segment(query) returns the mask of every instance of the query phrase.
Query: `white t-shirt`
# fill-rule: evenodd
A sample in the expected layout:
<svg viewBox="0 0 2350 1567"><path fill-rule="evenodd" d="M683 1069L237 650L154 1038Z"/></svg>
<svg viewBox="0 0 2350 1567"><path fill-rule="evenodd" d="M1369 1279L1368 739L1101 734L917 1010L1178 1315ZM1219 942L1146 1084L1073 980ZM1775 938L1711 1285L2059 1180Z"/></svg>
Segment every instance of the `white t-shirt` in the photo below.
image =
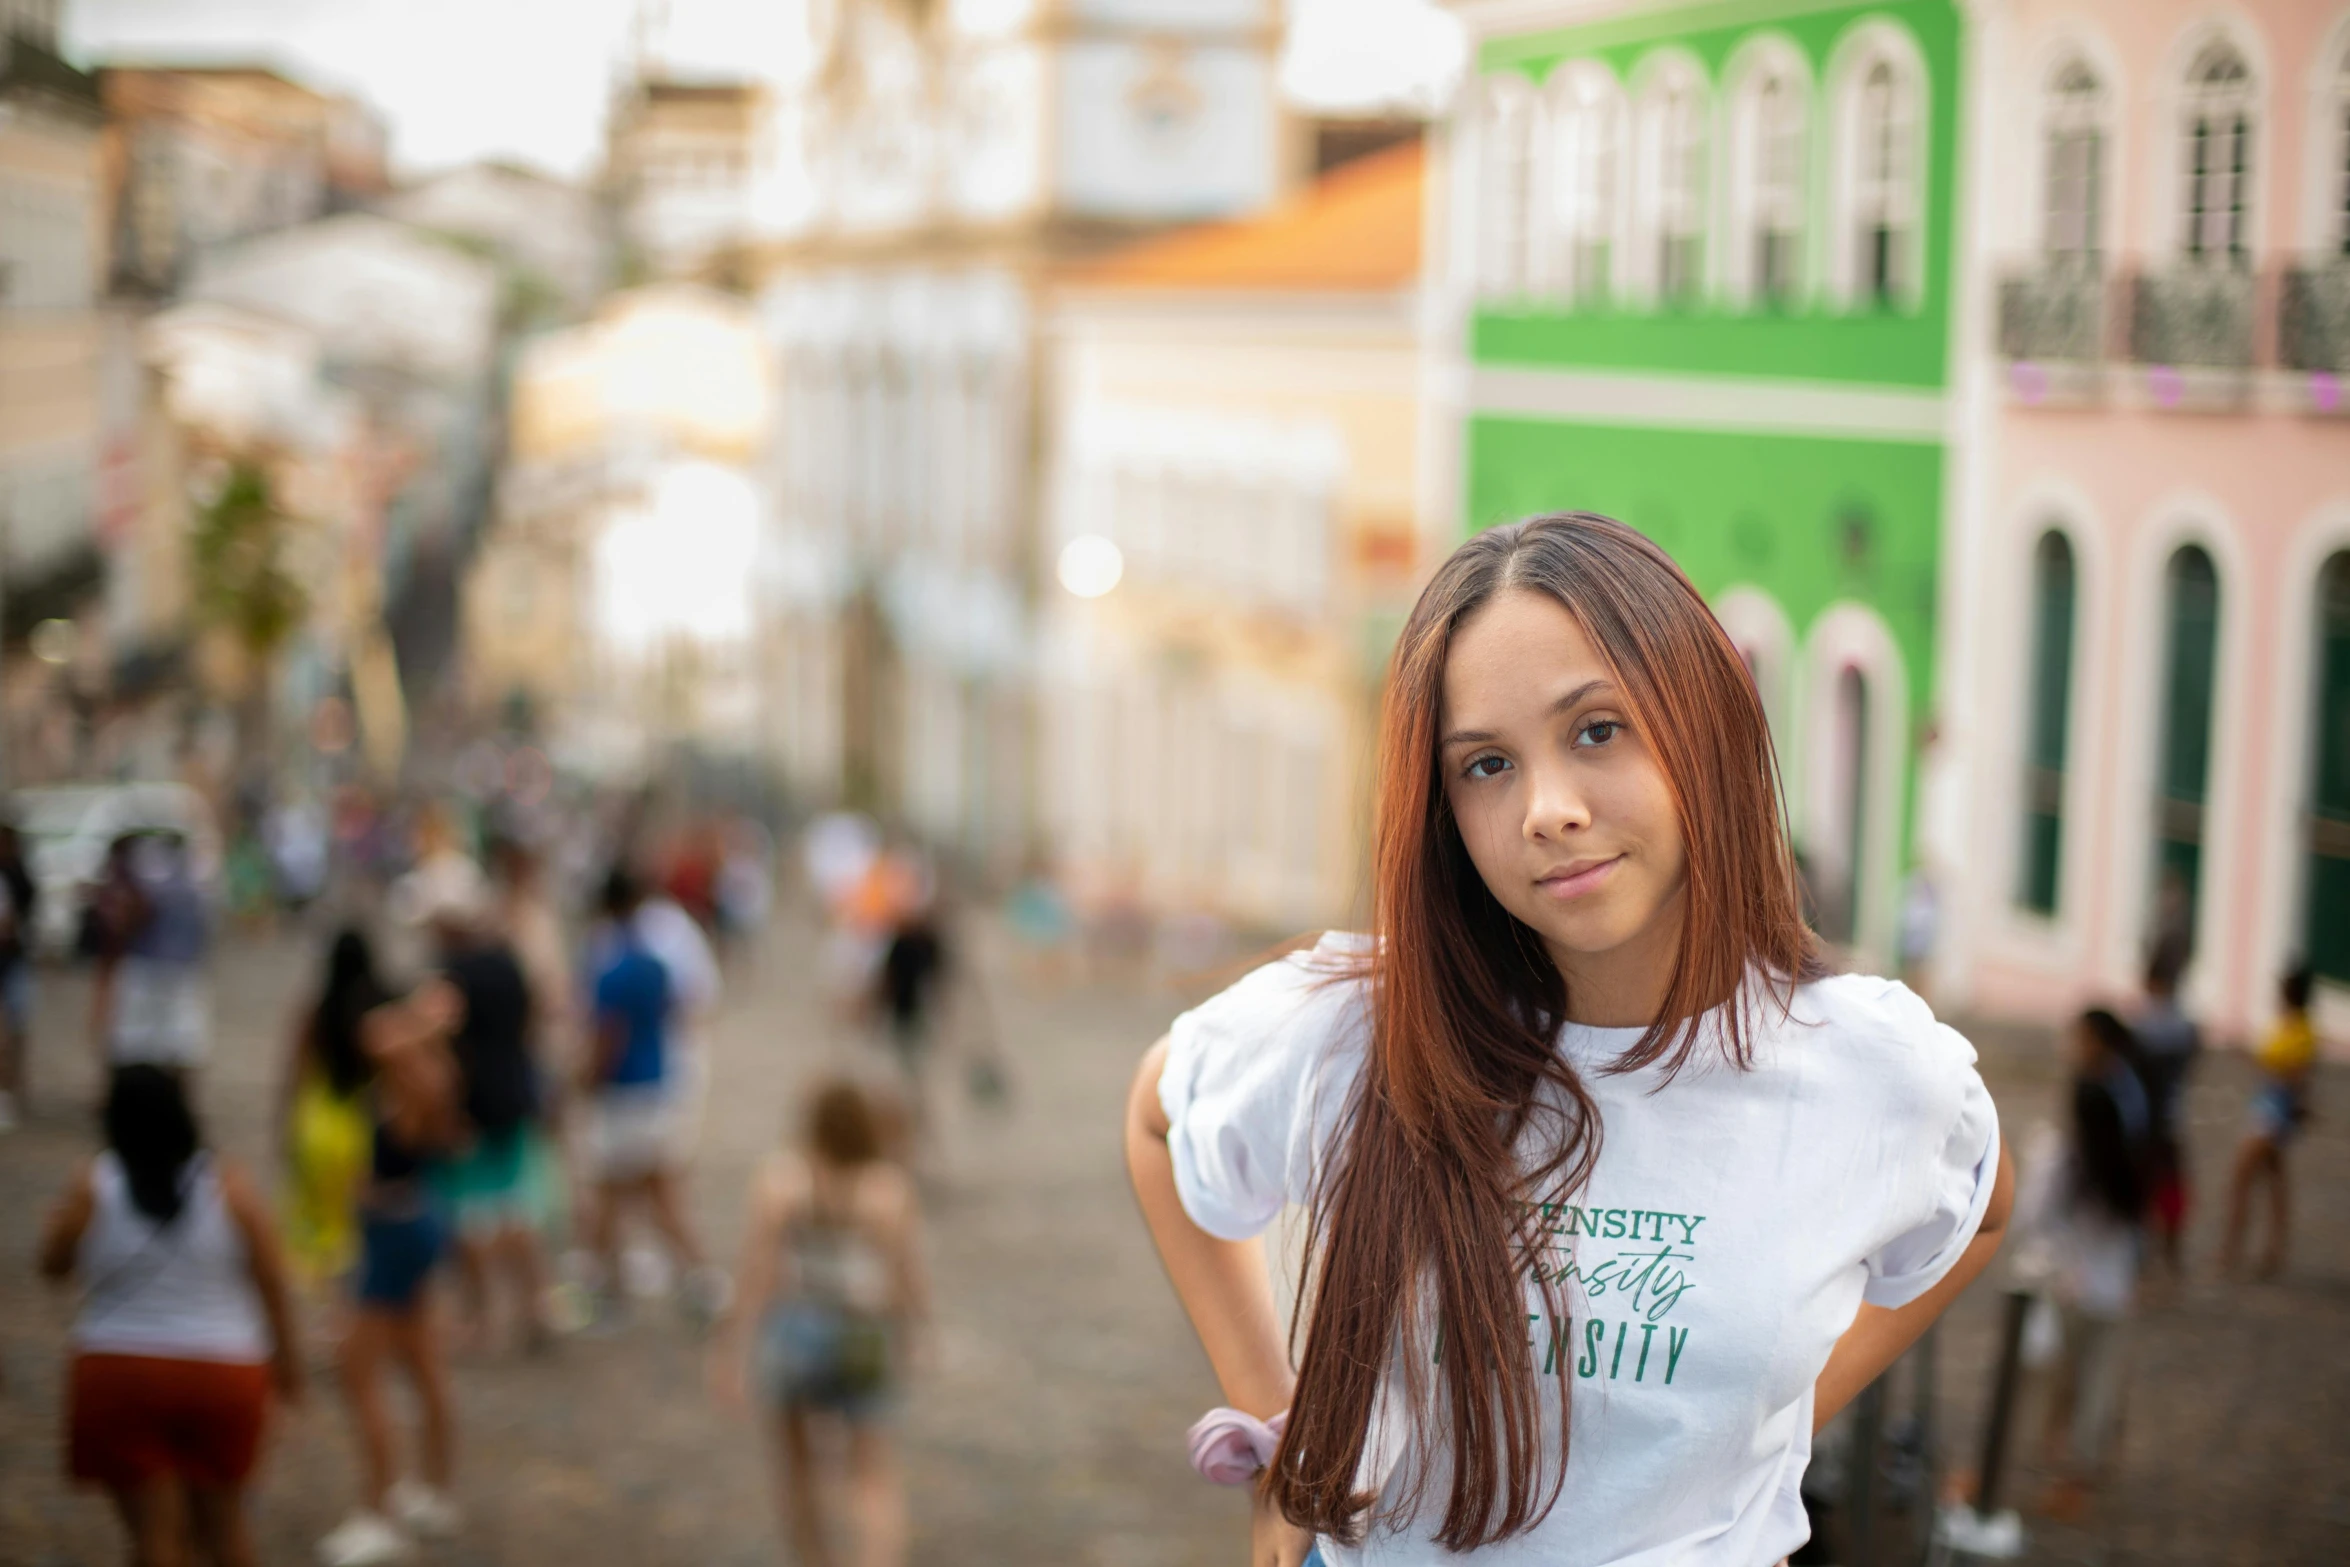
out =
<svg viewBox="0 0 2350 1567"><path fill-rule="evenodd" d="M1555 1567L1767 1567L1808 1537L1798 1488L1809 1456L1813 1385L1860 1304L1905 1305L1937 1282L1971 1242L1995 1184L1999 1127L1970 1045L1898 982L1843 976L1799 988L1789 1019L1760 1009L1751 1069L1736 1070L1702 1040L1689 1065L1662 1091L1659 1067L1613 1077L1597 1070L1638 1040L1640 1030L1566 1026L1560 1042L1597 1106L1605 1136L1589 1185L1550 1215L1569 1308L1564 1333L1541 1319L1539 1293L1529 1285L1529 1355L1539 1373L1551 1355L1572 1356L1572 1442L1563 1495L1540 1527L1474 1553L1478 1563ZM1173 1024L1161 1085L1178 1192L1194 1223L1229 1240L1258 1234L1286 1204L1306 1202L1334 1141L1369 1038L1365 985L1333 974L1364 938L1328 935L1316 949L1264 966ZM1450 1487L1446 1456L1433 1453L1419 1522L1374 1526L1362 1547L1321 1546L1332 1567L1398 1567L1454 1560L1430 1539ZM1418 1458L1399 1418L1400 1373L1392 1367L1360 1478L1374 1491Z"/></svg>
<svg viewBox="0 0 2350 1567"><path fill-rule="evenodd" d="M640 938L668 972L673 992L675 1012L689 1032L719 1006L723 980L716 956L697 922L674 901L664 897L647 900L636 913L633 924Z"/></svg>

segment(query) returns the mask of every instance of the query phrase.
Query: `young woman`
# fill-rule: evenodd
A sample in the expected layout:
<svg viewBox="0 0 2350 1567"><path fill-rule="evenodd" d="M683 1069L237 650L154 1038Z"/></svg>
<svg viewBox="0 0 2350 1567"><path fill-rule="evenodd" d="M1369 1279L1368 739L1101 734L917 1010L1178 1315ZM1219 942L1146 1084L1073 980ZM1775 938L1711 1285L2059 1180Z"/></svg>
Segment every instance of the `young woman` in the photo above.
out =
<svg viewBox="0 0 2350 1567"><path fill-rule="evenodd" d="M2316 1036L2309 1010L2314 981L2313 970L2301 964L2281 978L2279 996L2281 1010L2254 1056L2262 1080L2250 1107L2250 1123L2233 1165L2222 1258L2224 1270L2232 1276L2239 1270L2250 1226L2250 1208L2256 1186L2266 1183L2270 1197L2268 1239L2258 1271L2261 1278L2275 1278L2283 1269L2290 1219L2291 1197L2287 1151L2310 1115L2309 1090L2318 1053Z"/></svg>
<svg viewBox="0 0 2350 1567"><path fill-rule="evenodd" d="M44 1231L39 1263L52 1280L75 1279L84 1292L72 1331L74 1354L68 1389L68 1466L73 1479L109 1490L130 1536L133 1563L153 1567L189 1560L191 1538L204 1558L227 1567L248 1567L256 1560L244 1513L244 1492L255 1467L273 1388L290 1402L301 1394L302 1374L282 1260L266 1205L242 1169L206 1151L178 1075L144 1062L114 1072L103 1114L107 1147L77 1175Z"/></svg>
<svg viewBox="0 0 2350 1567"><path fill-rule="evenodd" d="M815 1563L831 1560L814 1426L832 1419L847 1427L851 1509L859 1541L852 1559L863 1567L894 1567L905 1560L907 1532L904 1486L885 1418L895 1401L906 1337L927 1317L927 1289L918 1247L918 1209L913 1182L884 1155L884 1131L869 1095L852 1083L835 1082L816 1093L807 1116L805 1158L778 1154L754 1178L735 1302L713 1345L710 1374L722 1403L745 1406L751 1361L757 1354L763 1402L775 1421L778 1507L797 1561Z"/></svg>
<svg viewBox="0 0 2350 1567"><path fill-rule="evenodd" d="M449 1227L431 1184L433 1165L461 1136L462 1086L448 1043L463 1017L463 1000L451 982L435 977L409 998L370 1010L361 1021L361 1042L370 1064L373 1125L368 1172L359 1201L360 1257L353 1275L354 1304L341 1352L341 1385L359 1439L363 1489L359 1507L318 1544L322 1567L360 1567L402 1559L414 1549L408 1534L451 1534L459 1522L451 1491L454 1433L445 1354L427 1286L449 1242ZM386 1361L398 1362L414 1389L420 1417L420 1477L399 1482L391 1418L382 1382Z"/></svg>
<svg viewBox="0 0 2350 1567"><path fill-rule="evenodd" d="M391 998L377 971L371 946L362 932L350 927L339 931L330 945L323 982L315 1000L297 1013L292 1025L290 1057L280 1095L280 1140L287 1172L285 1223L288 1248L300 1278L313 1287L341 1277L355 1260L358 1248L356 1206L369 1161L372 1121L368 1091L373 1072L359 1038L363 1018Z"/></svg>
<svg viewBox="0 0 2350 1567"><path fill-rule="evenodd" d="M1621 523L1570 513L1489 531L1456 550L1423 593L1394 653L1383 718L1370 938L1325 937L1182 1017L1147 1055L1128 1108L1129 1165L1153 1236L1231 1404L1279 1431L1257 1486L1253 1567L1450 1561L1768 1567L1807 1537L1799 1489L1813 1431L1901 1353L1989 1260L2009 1202L1994 1113L1966 1044L1897 983L1825 974L1799 910L1763 710L1735 648L1667 555ZM1312 1213L1295 1370L1284 1343L1257 1233L1290 1201Z"/></svg>

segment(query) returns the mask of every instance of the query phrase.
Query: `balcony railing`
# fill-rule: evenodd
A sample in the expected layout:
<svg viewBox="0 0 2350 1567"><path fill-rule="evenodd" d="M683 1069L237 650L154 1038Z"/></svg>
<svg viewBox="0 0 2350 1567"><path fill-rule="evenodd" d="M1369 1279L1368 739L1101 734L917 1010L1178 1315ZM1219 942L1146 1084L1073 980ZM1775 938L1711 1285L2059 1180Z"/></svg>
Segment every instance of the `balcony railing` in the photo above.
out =
<svg viewBox="0 0 2350 1567"><path fill-rule="evenodd" d="M2141 363L2169 367L2248 371L2255 358L2256 275L2247 267L2186 262L2139 274L2133 289L2128 319L2130 357Z"/></svg>
<svg viewBox="0 0 2350 1567"><path fill-rule="evenodd" d="M2092 265L2050 264L2002 279L1999 290L1998 332L2000 353L2012 361L2092 363L2103 359L2107 308L2107 279Z"/></svg>
<svg viewBox="0 0 2350 1567"><path fill-rule="evenodd" d="M2278 318L2278 361L2287 369L2337 373L2350 371L2350 257L2321 265L2289 267L2282 272Z"/></svg>

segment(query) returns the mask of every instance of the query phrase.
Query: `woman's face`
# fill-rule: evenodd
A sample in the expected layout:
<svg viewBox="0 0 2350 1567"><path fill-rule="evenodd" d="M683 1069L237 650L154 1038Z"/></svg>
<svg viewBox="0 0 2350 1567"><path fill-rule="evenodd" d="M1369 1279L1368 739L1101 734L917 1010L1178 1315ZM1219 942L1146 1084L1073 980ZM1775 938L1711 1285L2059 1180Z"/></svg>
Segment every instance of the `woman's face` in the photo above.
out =
<svg viewBox="0 0 2350 1567"><path fill-rule="evenodd" d="M1610 668L1574 617L1546 593L1514 589L1496 596L1455 631L1444 676L1439 759L1448 799L1473 864L1498 903L1539 935L1569 984L1571 1014L1580 1022L1634 1026L1650 1023L1668 982L1677 948L1686 855L1671 789Z"/></svg>

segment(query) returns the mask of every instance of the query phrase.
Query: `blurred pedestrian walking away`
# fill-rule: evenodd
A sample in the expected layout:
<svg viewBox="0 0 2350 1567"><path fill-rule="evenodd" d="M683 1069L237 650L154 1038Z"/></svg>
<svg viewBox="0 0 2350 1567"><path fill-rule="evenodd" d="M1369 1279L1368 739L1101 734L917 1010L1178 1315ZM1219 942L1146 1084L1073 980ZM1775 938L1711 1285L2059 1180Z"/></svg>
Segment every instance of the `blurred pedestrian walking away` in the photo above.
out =
<svg viewBox="0 0 2350 1567"><path fill-rule="evenodd" d="M444 1352L427 1285L447 1245L448 1231L430 1177L434 1162L454 1146L462 1128L461 1081L448 1044L462 1016L463 998L448 980L434 977L410 997L369 1011L361 1023L361 1041L370 1065L373 1124L369 1174L360 1203L360 1260L353 1276L353 1308L340 1359L342 1387L358 1438L362 1468L360 1505L318 1546L322 1567L362 1567L402 1559L413 1549L409 1533L453 1534L459 1518L450 1493L454 1459L454 1425ZM415 1392L420 1426L420 1478L399 1481L391 1418L382 1383L385 1361L397 1361Z"/></svg>
<svg viewBox="0 0 2350 1567"><path fill-rule="evenodd" d="M11 1129L28 1107L34 991L33 954L37 924L38 887L25 861L20 833L12 823L0 822L0 1131Z"/></svg>
<svg viewBox="0 0 2350 1567"><path fill-rule="evenodd" d="M293 1020L289 1061L282 1080L279 1107L279 1142L286 1173L284 1225L296 1276L312 1287L341 1278L357 1257L357 1204L367 1171L373 1128L368 1091L372 1070L359 1037L364 1016L392 997L377 971L373 949L361 931L345 927L331 941L319 994Z"/></svg>
<svg viewBox="0 0 2350 1567"><path fill-rule="evenodd" d="M717 954L703 925L678 901L640 878L636 885L647 890L628 924L668 974L670 1011L664 1039L666 1076L671 1100L666 1117L670 1164L680 1172L690 1167L698 1147L708 1093L712 1052L709 1032L723 1000L723 977Z"/></svg>
<svg viewBox="0 0 2350 1567"><path fill-rule="evenodd" d="M2062 1129L2045 1128L2029 1149L2018 1195L2018 1277L2046 1290L2057 1311L2060 1343L2046 1433L2048 1460L2057 1475L2043 1508L2058 1519L2077 1521L2102 1474L2121 1399L2129 1321L2135 1300L2149 1192L2152 1115L2150 1100L2132 1064L2133 1036L2117 1016L2100 1008L2080 1015L2067 1036L2072 1074L2068 1117Z"/></svg>
<svg viewBox="0 0 2350 1567"><path fill-rule="evenodd" d="M2308 1089L2316 1058L2316 1037L2309 1010L2313 981L2312 971L2304 965L2286 974L2280 985L2281 1013L2264 1038L2255 1060L2263 1078L2250 1107L2250 1125L2233 1162L2222 1266L2231 1273L2239 1269L2250 1228L2250 1208L2256 1186L2266 1184L2269 1194L2269 1234L2257 1269L2262 1278L2272 1278L2282 1271L2288 1243L2291 1204L2290 1177L2285 1154L2309 1116Z"/></svg>
<svg viewBox="0 0 2350 1567"><path fill-rule="evenodd" d="M2155 941L2145 972L2145 998L2133 1023L2138 1065L2150 1103L2152 1165L2148 1217L2168 1276L2174 1281L2183 1274L2181 1243L2192 1194L2182 1126L2187 1085L2202 1045L2200 1028L2183 1010L2179 992L2189 951L2183 939L2171 934Z"/></svg>
<svg viewBox="0 0 2350 1567"><path fill-rule="evenodd" d="M529 1348L543 1348L548 1336L543 1314L546 1278L539 1233L549 1211L549 1166L540 1129L540 1072L531 1054L532 994L520 963L497 927L488 882L477 872L441 875L419 897L418 909L439 974L455 992L459 1002L450 1044L461 1085L463 1140L433 1171L445 1211L453 1224L462 1280L466 1338L484 1344L495 1341L501 1284L510 1289L517 1332Z"/></svg>
<svg viewBox="0 0 2350 1567"><path fill-rule="evenodd" d="M207 897L196 879L186 841L176 834L141 832L115 840L92 908L98 960L92 1000L92 1034L108 1067L150 1063L186 1076L201 1066L210 1044L210 1009L205 976L213 938Z"/></svg>
<svg viewBox="0 0 2350 1567"><path fill-rule="evenodd" d="M835 1491L822 1472L818 1426L831 1422L845 1428L848 1471L845 1498L857 1541L848 1559L861 1567L897 1567L906 1557L908 1531L904 1481L888 1418L899 1395L909 1342L927 1323L928 1291L920 1253L918 1200L910 1177L883 1156L884 1134L872 1100L854 1083L835 1081L821 1087L808 1104L802 1153L777 1153L754 1176L733 1307L711 1349L711 1374L720 1400L737 1409L749 1404L755 1380L759 1416L774 1423L777 1509L797 1561L813 1565L835 1559L829 1540Z"/></svg>
<svg viewBox="0 0 2350 1567"><path fill-rule="evenodd" d="M677 1118L682 1108L673 1033L680 1016L672 971L641 929L642 887L628 871L616 868L607 879L601 905L608 925L597 944L590 1045L584 1086L592 1098L590 1142L599 1184L593 1230L608 1312L619 1309L622 1294L621 1223L625 1211L639 1206L648 1212L684 1279L686 1307L705 1320L715 1315L722 1283L706 1269L704 1254L686 1215L678 1178Z"/></svg>
<svg viewBox="0 0 2350 1567"><path fill-rule="evenodd" d="M539 1094L537 1168L549 1212L541 1215L552 1229L568 1214L575 1223L589 1212L593 1190L576 1155L578 1132L571 1088L581 1072L580 1007L570 945L557 906L547 891L544 859L537 849L517 839L501 839L492 852L498 891L497 928L519 964L529 990L527 1049L535 1068Z"/></svg>
<svg viewBox="0 0 2350 1567"><path fill-rule="evenodd" d="M934 900L902 913L891 932L876 978L876 1007L901 1077L917 1135L927 1131L933 1113L928 1102L928 1066L938 1041L952 959Z"/></svg>
<svg viewBox="0 0 2350 1567"><path fill-rule="evenodd" d="M258 1459L273 1388L290 1403L302 1395L302 1372L282 1259L267 1206L241 1167L206 1150L180 1078L156 1064L133 1064L113 1073L103 1113L106 1148L77 1174L42 1234L39 1266L48 1277L81 1285L67 1393L67 1467L74 1480L108 1489L126 1527L135 1567L174 1567L199 1555L223 1567L250 1567L256 1560L243 1500Z"/></svg>

